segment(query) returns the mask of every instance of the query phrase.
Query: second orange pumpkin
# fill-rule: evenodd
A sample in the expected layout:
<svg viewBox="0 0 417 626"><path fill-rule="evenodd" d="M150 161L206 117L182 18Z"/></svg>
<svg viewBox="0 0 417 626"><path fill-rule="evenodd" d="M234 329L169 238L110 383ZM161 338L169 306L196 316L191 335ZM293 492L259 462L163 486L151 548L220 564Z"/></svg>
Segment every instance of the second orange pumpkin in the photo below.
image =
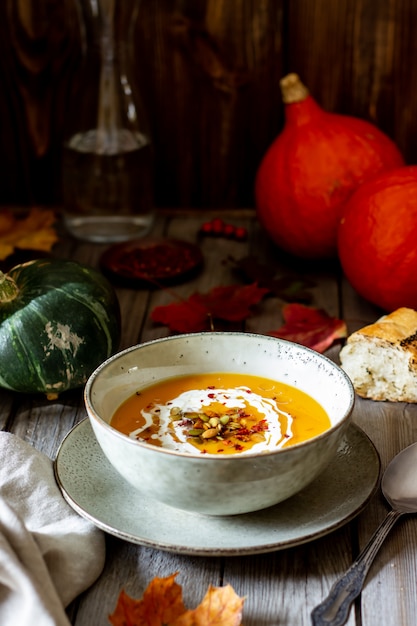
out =
<svg viewBox="0 0 417 626"><path fill-rule="evenodd" d="M401 307L417 309L417 166L407 166L381 174L364 184L352 196L346 207L339 227L338 240L339 257L344 273L354 288L366 299L389 312Z"/></svg>

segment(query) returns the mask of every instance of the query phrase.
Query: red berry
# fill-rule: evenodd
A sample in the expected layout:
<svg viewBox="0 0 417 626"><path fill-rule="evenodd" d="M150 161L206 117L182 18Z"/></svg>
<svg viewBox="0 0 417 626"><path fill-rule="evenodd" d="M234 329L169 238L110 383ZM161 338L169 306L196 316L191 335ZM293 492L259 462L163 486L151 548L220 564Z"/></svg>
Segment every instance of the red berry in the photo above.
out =
<svg viewBox="0 0 417 626"><path fill-rule="evenodd" d="M230 224L225 224L223 230L223 234L227 237L231 238L235 236L235 232L236 230L234 225Z"/></svg>
<svg viewBox="0 0 417 626"><path fill-rule="evenodd" d="M247 238L247 229L243 227L236 227L235 230L235 238L240 241L245 241Z"/></svg>
<svg viewBox="0 0 417 626"><path fill-rule="evenodd" d="M213 230L211 222L205 222L201 227L201 232L205 234L212 234Z"/></svg>
<svg viewBox="0 0 417 626"><path fill-rule="evenodd" d="M219 235L223 233L224 225L224 221L220 218L215 218L211 220L212 231L213 233Z"/></svg>

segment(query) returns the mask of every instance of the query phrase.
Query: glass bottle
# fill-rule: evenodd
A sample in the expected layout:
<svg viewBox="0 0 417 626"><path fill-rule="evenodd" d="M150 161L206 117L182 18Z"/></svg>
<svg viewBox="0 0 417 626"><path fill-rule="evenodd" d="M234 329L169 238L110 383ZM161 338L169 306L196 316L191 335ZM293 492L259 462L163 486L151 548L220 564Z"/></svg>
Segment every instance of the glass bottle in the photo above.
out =
<svg viewBox="0 0 417 626"><path fill-rule="evenodd" d="M133 31L139 0L78 0L82 22L86 56L83 81L71 106L63 152L62 175L62 188L65 226L70 233L80 239L98 242L117 242L146 235L152 227L154 218L152 150L151 139L132 71Z"/></svg>

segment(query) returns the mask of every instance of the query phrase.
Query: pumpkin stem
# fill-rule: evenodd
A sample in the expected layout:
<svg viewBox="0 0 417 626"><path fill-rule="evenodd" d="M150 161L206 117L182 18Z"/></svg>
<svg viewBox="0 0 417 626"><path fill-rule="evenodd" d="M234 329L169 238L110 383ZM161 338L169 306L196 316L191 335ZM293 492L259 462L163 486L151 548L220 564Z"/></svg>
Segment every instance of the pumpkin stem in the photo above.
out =
<svg viewBox="0 0 417 626"><path fill-rule="evenodd" d="M294 73L290 73L282 79L281 78L280 84L282 95L282 99L285 104L300 102L306 99L309 94L309 91L301 81L298 75Z"/></svg>
<svg viewBox="0 0 417 626"><path fill-rule="evenodd" d="M0 305L9 302L13 301L17 296L19 292L18 286L14 280L9 276L0 271Z"/></svg>

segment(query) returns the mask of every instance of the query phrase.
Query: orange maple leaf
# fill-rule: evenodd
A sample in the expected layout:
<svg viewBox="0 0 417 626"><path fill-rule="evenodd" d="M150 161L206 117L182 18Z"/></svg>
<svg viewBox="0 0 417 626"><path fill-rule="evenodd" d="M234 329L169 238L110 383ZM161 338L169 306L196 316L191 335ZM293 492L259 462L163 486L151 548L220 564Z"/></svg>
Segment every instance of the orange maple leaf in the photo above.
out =
<svg viewBox="0 0 417 626"><path fill-rule="evenodd" d="M55 242L59 239L53 225L56 220L55 214L52 210L46 209L32 208L25 218L20 217L10 210L6 209L0 211L0 260L4 260L14 252L15 248L29 250L50 251Z"/></svg>
<svg viewBox="0 0 417 626"><path fill-rule="evenodd" d="M329 316L324 310L295 303L294 303L284 306L283 311L284 325L277 330L271 331L267 334L280 338L289 340L311 348L321 353L331 346L337 338L343 338L347 336L347 327L345 321Z"/></svg>
<svg viewBox="0 0 417 626"><path fill-rule="evenodd" d="M182 587L175 582L176 573L168 577L164 578L155 577L149 584L141 600L136 600L131 598L122 590L114 613L109 617L110 623L114 626L157 626L168 625L174 622L175 619L186 611L182 598Z"/></svg>
<svg viewBox="0 0 417 626"><path fill-rule="evenodd" d="M187 610L183 604L182 595L182 589L175 581L176 573L168 577L164 578L155 577L147 587L141 600L132 599L123 590L120 594L117 605L113 614L109 616L110 623L114 626L239 626L241 622L244 600L238 596L230 585L219 587L210 586L201 604L192 610Z"/></svg>

